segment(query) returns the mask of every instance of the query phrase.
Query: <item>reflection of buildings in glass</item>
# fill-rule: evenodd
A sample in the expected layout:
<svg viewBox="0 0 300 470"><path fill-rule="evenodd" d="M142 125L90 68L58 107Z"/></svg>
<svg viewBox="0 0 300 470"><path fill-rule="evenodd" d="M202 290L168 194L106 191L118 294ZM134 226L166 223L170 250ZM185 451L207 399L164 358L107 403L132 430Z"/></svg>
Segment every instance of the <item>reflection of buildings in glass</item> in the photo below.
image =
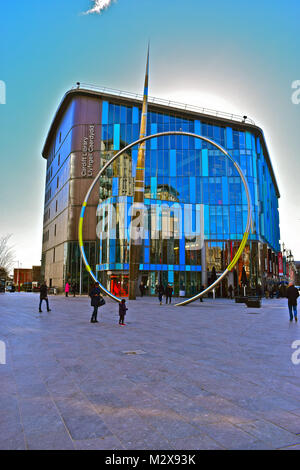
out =
<svg viewBox="0 0 300 470"><path fill-rule="evenodd" d="M144 240L140 266L141 278L148 279L149 293L154 293L154 284L159 281L172 283L176 294L183 284L187 294L207 283L213 268L219 273L225 268L235 255L244 231L247 212L247 206L241 182L233 165L217 150L205 142L184 136L166 136L148 141L146 145L145 180L145 205L176 204L191 204L194 212L196 204L204 205L204 219L205 248L190 250L191 241L183 237L179 239L173 236L163 240L162 233L168 232L163 221L156 240L152 235L152 215L148 217L149 237ZM119 150L139 137L141 102L133 96L77 89L66 94L55 116L42 153L47 160L43 239L43 270L47 281L61 288L67 277L82 283L83 291L88 290L89 276L81 267L77 239L77 229L82 200L99 169ZM279 245L278 188L263 133L254 123L229 116L206 115L194 108L181 109L169 102L158 104L149 102L147 135L168 130L186 131L206 136L221 145L237 160L246 176L250 189L253 208L253 232L235 272L229 276L228 283L238 285L243 265L252 285L277 276L276 256L280 249ZM129 206L132 202L137 154L137 147L124 154L107 169L87 206L84 227L84 237L88 260L108 289L112 279L115 287L119 281L125 285L128 272L128 237L124 225L124 217L120 210L120 198ZM96 209L100 201L114 204L117 216L115 236L96 240ZM87 149L91 149L93 156L93 177L83 176L83 138ZM171 224L173 231L178 217L174 214ZM90 128L94 126L92 143Z"/></svg>
<svg viewBox="0 0 300 470"><path fill-rule="evenodd" d="M123 153L117 161L115 161L113 165L118 165L118 168L116 170L116 176L119 176L119 196L133 196L134 188L134 179L132 175L132 161L131 152Z"/></svg>
<svg viewBox="0 0 300 470"><path fill-rule="evenodd" d="M164 200L168 201L179 202L179 194L177 190L173 187L167 184L159 184L161 185L157 185L156 192L156 199ZM151 193L151 186L145 186L145 198L152 199L150 198L154 195Z"/></svg>

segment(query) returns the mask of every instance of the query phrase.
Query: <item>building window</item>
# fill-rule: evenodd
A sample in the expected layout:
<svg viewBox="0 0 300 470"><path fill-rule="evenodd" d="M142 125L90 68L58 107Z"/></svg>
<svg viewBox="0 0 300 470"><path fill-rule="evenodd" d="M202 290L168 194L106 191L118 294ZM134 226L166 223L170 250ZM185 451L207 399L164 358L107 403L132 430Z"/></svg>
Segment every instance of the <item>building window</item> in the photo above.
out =
<svg viewBox="0 0 300 470"><path fill-rule="evenodd" d="M55 261L55 247L53 250L53 264Z"/></svg>
<svg viewBox="0 0 300 470"><path fill-rule="evenodd" d="M58 166L60 166L60 153L58 156Z"/></svg>
<svg viewBox="0 0 300 470"><path fill-rule="evenodd" d="M59 177L57 177L57 189L59 186Z"/></svg>
<svg viewBox="0 0 300 470"><path fill-rule="evenodd" d="M54 232L54 236L56 236L56 229L57 227L55 223Z"/></svg>
<svg viewBox="0 0 300 470"><path fill-rule="evenodd" d="M59 143L61 143L61 133L60 131L59 138Z"/></svg>
<svg viewBox="0 0 300 470"><path fill-rule="evenodd" d="M56 199L56 213L58 209L58 201Z"/></svg>

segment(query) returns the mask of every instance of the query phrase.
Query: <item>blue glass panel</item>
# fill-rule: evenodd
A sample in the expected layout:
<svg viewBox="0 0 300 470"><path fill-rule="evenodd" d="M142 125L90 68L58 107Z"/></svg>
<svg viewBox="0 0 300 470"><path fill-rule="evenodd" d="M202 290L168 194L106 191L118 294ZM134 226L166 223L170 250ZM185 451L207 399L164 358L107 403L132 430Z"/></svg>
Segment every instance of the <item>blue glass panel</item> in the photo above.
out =
<svg viewBox="0 0 300 470"><path fill-rule="evenodd" d="M150 251L149 247L145 247L144 254L144 261L145 263L149 263L150 259Z"/></svg>
<svg viewBox="0 0 300 470"><path fill-rule="evenodd" d="M120 123L120 107L119 105L115 105L114 114L114 123Z"/></svg>
<svg viewBox="0 0 300 470"><path fill-rule="evenodd" d="M156 199L157 195L157 177L151 177L151 197L152 199Z"/></svg>
<svg viewBox="0 0 300 470"><path fill-rule="evenodd" d="M163 153L163 174L165 177L169 177L170 173L169 172L169 152L168 150L164 150Z"/></svg>
<svg viewBox="0 0 300 470"><path fill-rule="evenodd" d="M157 149L157 138L153 138L155 139L151 139L150 144L151 142L151 149ZM151 126L151 135L157 133L157 125L156 123L152 123ZM161 138L160 140L162 140Z"/></svg>
<svg viewBox="0 0 300 470"><path fill-rule="evenodd" d="M246 205L247 203L247 199L246 192L244 186L242 186L242 204Z"/></svg>
<svg viewBox="0 0 300 470"><path fill-rule="evenodd" d="M127 123L132 123L132 108L128 107L126 110L126 119Z"/></svg>
<svg viewBox="0 0 300 470"><path fill-rule="evenodd" d="M115 105L110 103L109 102L108 118L108 120L109 124L113 124L114 122L114 111Z"/></svg>
<svg viewBox="0 0 300 470"><path fill-rule="evenodd" d="M190 179L190 202L192 203L196 203L196 178L193 176L191 176Z"/></svg>
<svg viewBox="0 0 300 470"><path fill-rule="evenodd" d="M182 148L186 150L189 148L189 137L187 136L182 136Z"/></svg>
<svg viewBox="0 0 300 470"><path fill-rule="evenodd" d="M184 265L185 263L185 241L184 237L181 237L179 241L179 259L180 265Z"/></svg>
<svg viewBox="0 0 300 470"><path fill-rule="evenodd" d="M102 104L102 124L108 124L108 103L107 101L103 101Z"/></svg>
<svg viewBox="0 0 300 470"><path fill-rule="evenodd" d="M233 149L233 133L232 128L228 127L226 127L226 148L229 149Z"/></svg>
<svg viewBox="0 0 300 470"><path fill-rule="evenodd" d="M227 204L229 203L228 198L228 181L227 177L222 177L222 194L223 204Z"/></svg>
<svg viewBox="0 0 300 470"><path fill-rule="evenodd" d="M171 151L170 149L170 176L172 177L176 176L176 150L172 149Z"/></svg>
<svg viewBox="0 0 300 470"><path fill-rule="evenodd" d="M121 106L121 113L120 120L121 124L125 124L126 122L127 111L125 106Z"/></svg>
<svg viewBox="0 0 300 470"><path fill-rule="evenodd" d="M202 176L208 176L208 151L207 149L203 149L201 155L202 153Z"/></svg>
<svg viewBox="0 0 300 470"><path fill-rule="evenodd" d="M243 132L239 132L239 143L240 149L245 149L246 145L245 137L245 133Z"/></svg>
<svg viewBox="0 0 300 470"><path fill-rule="evenodd" d="M118 196L118 182L119 178L117 177L113 177L112 182L112 195L114 196Z"/></svg>
<svg viewBox="0 0 300 470"><path fill-rule="evenodd" d="M260 140L258 136L256 140L257 153L259 154L261 153L261 149Z"/></svg>
<svg viewBox="0 0 300 470"><path fill-rule="evenodd" d="M198 135L201 135L201 122L199 120L195 120L194 125L194 133ZM202 147L202 141L199 139L195 139L195 149L201 149Z"/></svg>
<svg viewBox="0 0 300 470"><path fill-rule="evenodd" d="M120 150L120 124L114 124L114 129L113 146L114 150Z"/></svg>
<svg viewBox="0 0 300 470"><path fill-rule="evenodd" d="M168 282L173 283L174 281L174 271L168 271Z"/></svg>
<svg viewBox="0 0 300 470"><path fill-rule="evenodd" d="M110 241L109 250L109 259L110 263L115 263L115 240L111 239Z"/></svg>
<svg viewBox="0 0 300 470"><path fill-rule="evenodd" d="M251 132L246 132L246 148L250 150L252 149L252 137L250 133Z"/></svg>
<svg viewBox="0 0 300 470"><path fill-rule="evenodd" d="M138 150L134 149L136 150L132 150L132 176L135 177L136 175L136 169L138 154Z"/></svg>
<svg viewBox="0 0 300 470"><path fill-rule="evenodd" d="M134 124L138 124L139 122L139 111L137 107L133 107L132 110L132 123Z"/></svg>

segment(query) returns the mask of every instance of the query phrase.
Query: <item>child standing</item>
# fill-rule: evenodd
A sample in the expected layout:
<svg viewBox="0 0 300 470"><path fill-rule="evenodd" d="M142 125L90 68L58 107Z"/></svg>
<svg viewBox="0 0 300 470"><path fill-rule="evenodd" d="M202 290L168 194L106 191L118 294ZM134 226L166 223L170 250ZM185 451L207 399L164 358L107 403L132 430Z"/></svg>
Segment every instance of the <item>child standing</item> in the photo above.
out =
<svg viewBox="0 0 300 470"><path fill-rule="evenodd" d="M128 309L126 306L125 302L125 298L124 300L123 298L119 304L119 324L121 325L125 325L124 320L124 318Z"/></svg>

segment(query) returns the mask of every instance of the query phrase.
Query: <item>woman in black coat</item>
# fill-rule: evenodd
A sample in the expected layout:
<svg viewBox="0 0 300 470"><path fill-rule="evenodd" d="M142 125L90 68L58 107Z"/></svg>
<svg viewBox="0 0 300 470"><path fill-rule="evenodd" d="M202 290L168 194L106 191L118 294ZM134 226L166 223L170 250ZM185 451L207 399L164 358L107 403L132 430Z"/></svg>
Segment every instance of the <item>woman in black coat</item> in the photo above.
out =
<svg viewBox="0 0 300 470"><path fill-rule="evenodd" d="M104 300L101 295L101 291L99 287L99 283L95 283L94 287L91 290L89 294L89 295L91 298L91 306L94 308L92 316L90 321L91 323L95 323L99 321L97 319L98 309L102 301Z"/></svg>
<svg viewBox="0 0 300 470"><path fill-rule="evenodd" d="M290 321L293 321L293 315L294 313L294 318L297 323L297 300L299 296L299 292L297 288L295 287L293 282L290 282L288 287L286 297L287 295L288 301L288 305L290 317Z"/></svg>

